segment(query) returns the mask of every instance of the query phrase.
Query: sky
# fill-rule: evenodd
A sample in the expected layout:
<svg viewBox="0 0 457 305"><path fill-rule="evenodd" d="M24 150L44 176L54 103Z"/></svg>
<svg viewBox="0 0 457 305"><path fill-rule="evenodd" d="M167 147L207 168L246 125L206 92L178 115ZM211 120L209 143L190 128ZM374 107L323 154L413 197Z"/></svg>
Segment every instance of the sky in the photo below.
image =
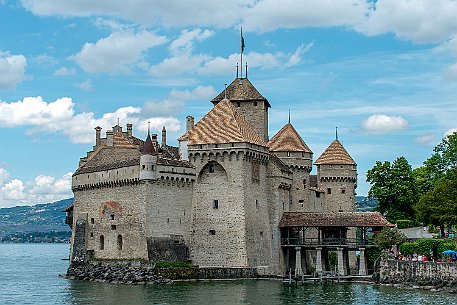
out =
<svg viewBox="0 0 457 305"><path fill-rule="evenodd" d="M366 172L378 161L392 161L403 155L414 168L420 166L444 137L457 129L457 1L446 0L332 0L229 0L170 0L166 1L144 0L70 0L0 0L0 207L43 203L71 197L71 175L77 169L79 158L85 156L95 142L94 126L102 126L103 133L119 121L122 126L132 122L135 137L146 138L148 120L154 133L160 133L162 126L166 126L168 144L177 145L176 139L185 132L185 116L193 115L197 121L212 108L210 101L236 77L236 65L240 63L240 30L242 26L245 43L243 66L248 63L248 78L271 105L269 132L271 138L287 121L289 109L292 123L317 158L334 139L337 126L339 139L358 165L358 195L366 195L370 187L366 182Z"/></svg>

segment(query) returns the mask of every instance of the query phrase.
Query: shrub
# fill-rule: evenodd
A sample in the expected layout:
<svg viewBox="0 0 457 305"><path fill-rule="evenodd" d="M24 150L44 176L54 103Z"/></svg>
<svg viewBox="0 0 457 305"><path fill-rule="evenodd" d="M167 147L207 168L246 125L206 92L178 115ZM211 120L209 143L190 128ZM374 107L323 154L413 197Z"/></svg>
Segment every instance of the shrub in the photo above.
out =
<svg viewBox="0 0 457 305"><path fill-rule="evenodd" d="M431 250L435 256L446 250L456 250L455 244L453 240L435 239L428 239L424 238L414 242L403 243L400 247L400 251L403 255L408 256L414 254L412 253L416 253L419 255L424 255L429 256Z"/></svg>
<svg viewBox="0 0 457 305"><path fill-rule="evenodd" d="M398 229L402 229L407 228L418 226L418 223L416 221L407 219L400 219L396 221L397 227Z"/></svg>

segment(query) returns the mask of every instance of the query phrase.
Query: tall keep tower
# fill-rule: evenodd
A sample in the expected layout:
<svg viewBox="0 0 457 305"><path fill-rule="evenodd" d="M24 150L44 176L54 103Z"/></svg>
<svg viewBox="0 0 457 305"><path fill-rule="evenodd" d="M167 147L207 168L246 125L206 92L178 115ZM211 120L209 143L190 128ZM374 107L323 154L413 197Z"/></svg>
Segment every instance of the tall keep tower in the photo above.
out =
<svg viewBox="0 0 457 305"><path fill-rule="evenodd" d="M342 145L336 138L314 163L317 167L317 171L318 187L325 191L325 212L354 212L355 192L357 177L357 166L355 162Z"/></svg>
<svg viewBox="0 0 457 305"><path fill-rule="evenodd" d="M271 107L267 99L261 95L258 91L247 78L236 78L229 86L211 101L215 105L225 98L229 99L231 103L235 106L237 112L243 116L244 118L259 136L267 143L269 139L268 134L268 108Z"/></svg>

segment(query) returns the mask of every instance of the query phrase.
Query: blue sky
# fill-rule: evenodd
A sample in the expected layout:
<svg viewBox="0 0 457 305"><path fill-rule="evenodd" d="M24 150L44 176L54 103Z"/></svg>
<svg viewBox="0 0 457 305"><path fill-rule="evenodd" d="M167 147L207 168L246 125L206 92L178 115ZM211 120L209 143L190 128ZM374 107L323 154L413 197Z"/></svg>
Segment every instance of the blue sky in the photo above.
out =
<svg viewBox="0 0 457 305"><path fill-rule="evenodd" d="M365 173L378 161L391 160L404 155L414 167L420 166L444 136L457 129L457 1L395 0L366 1L362 0L316 1L269 0L195 1L186 0L154 1L101 1L0 0L0 158L0 207L46 202L71 197L70 180L79 160L94 143L94 126L101 125L105 131L120 120L121 126L133 122L135 135L144 139L149 120L155 133L164 125L168 128L168 142L173 145L185 129L185 116L191 114L198 120L211 109L210 100L234 79L239 58L239 30L242 25L246 46L242 60L249 65L248 78L270 102L270 138L285 124L290 109L292 123L313 152L315 160L334 138L337 125L340 140L358 164L358 194L366 195L370 186L365 182Z"/></svg>

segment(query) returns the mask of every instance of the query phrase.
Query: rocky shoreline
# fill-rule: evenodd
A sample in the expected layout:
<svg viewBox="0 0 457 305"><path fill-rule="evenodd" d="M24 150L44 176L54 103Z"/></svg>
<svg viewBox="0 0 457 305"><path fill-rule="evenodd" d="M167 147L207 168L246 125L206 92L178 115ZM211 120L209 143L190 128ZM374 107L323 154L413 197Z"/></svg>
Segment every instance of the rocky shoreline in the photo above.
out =
<svg viewBox="0 0 457 305"><path fill-rule="evenodd" d="M457 293L457 286L455 285L431 286L427 285L425 286L406 284L380 284L380 286L389 287L393 287L401 289L413 290L414 289L431 291L432 292L443 292L450 293L454 294Z"/></svg>
<svg viewBox="0 0 457 305"><path fill-rule="evenodd" d="M215 279L235 279L256 278L260 277L255 269L247 268L203 268L193 267L187 268L183 267L173 268L157 268L153 263L142 261L92 261L88 262L80 263L73 262L68 269L66 278L117 284L143 285L148 284L168 284L175 280L192 280Z"/></svg>

